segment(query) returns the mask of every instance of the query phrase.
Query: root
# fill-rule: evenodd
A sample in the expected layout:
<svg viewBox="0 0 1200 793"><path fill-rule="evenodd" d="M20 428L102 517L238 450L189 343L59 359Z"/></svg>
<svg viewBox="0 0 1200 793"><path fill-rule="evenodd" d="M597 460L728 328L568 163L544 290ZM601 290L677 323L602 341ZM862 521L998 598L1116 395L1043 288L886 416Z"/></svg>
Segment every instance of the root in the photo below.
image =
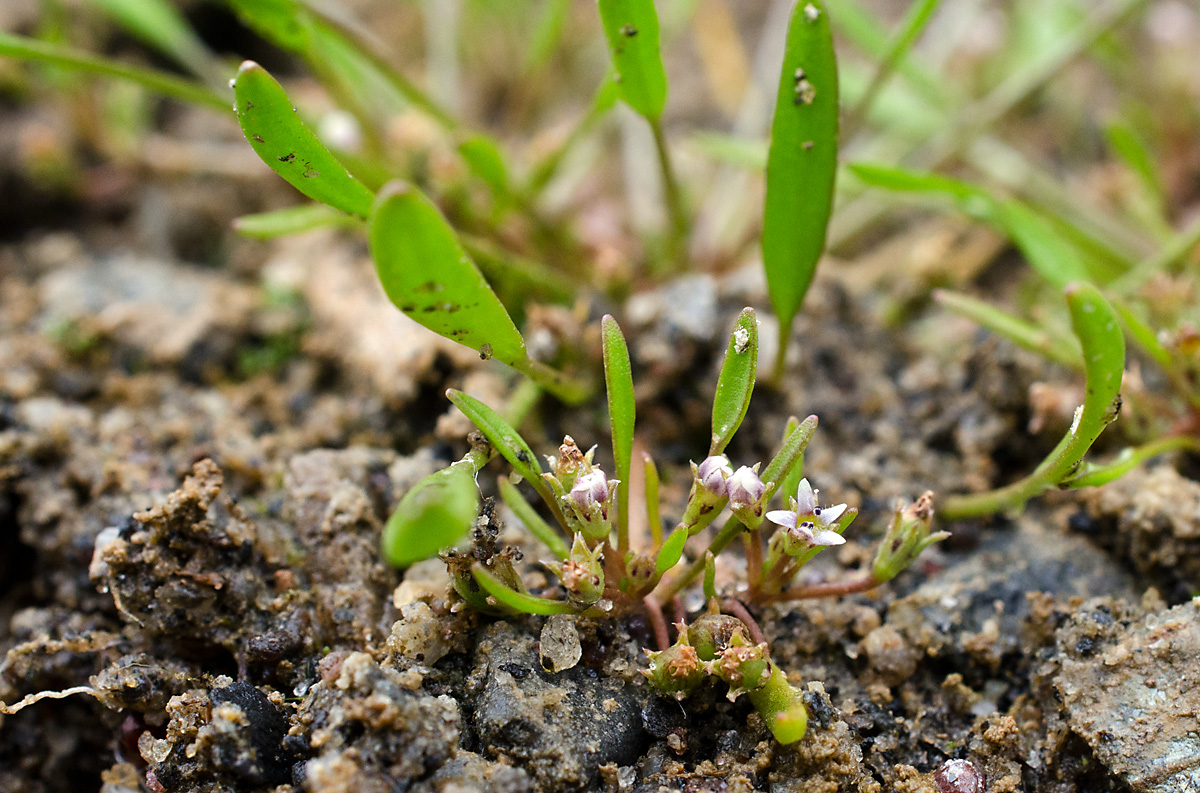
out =
<svg viewBox="0 0 1200 793"><path fill-rule="evenodd" d="M60 699L79 694L87 694L99 699L99 696L91 686L78 686L59 691L42 691L28 695L16 704L9 706L0 701L0 713L10 715L15 714L26 707L44 699Z"/></svg>

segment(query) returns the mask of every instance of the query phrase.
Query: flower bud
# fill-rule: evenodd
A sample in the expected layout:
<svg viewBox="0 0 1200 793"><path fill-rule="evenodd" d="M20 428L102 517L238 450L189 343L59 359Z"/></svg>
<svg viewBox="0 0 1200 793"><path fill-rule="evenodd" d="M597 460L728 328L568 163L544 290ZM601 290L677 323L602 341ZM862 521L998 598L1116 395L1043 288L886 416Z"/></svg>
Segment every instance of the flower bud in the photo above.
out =
<svg viewBox="0 0 1200 793"><path fill-rule="evenodd" d="M927 491L915 502L906 507L897 509L891 524L880 544L873 565L873 575L879 583L889 581L914 562L925 548L950 536L948 532L929 533L934 513L932 491Z"/></svg>
<svg viewBox="0 0 1200 793"><path fill-rule="evenodd" d="M707 458L699 464L696 470L696 478L704 489L710 493L720 496L727 496L727 487L726 480L733 475L733 470L729 461L724 455L715 455Z"/></svg>
<svg viewBox="0 0 1200 793"><path fill-rule="evenodd" d="M581 534L576 534L570 555L563 563L550 563L545 566L559 577L567 594L567 599L575 606L585 608L597 602L603 594L605 580L602 561L603 556L600 544L594 549L588 548Z"/></svg>
<svg viewBox="0 0 1200 793"><path fill-rule="evenodd" d="M735 509L754 506L764 494L766 487L755 469L742 465L727 481L728 494L732 505Z"/></svg>
<svg viewBox="0 0 1200 793"><path fill-rule="evenodd" d="M605 509L609 494L608 480L602 470L595 469L588 473L579 477L570 490L569 495L585 515L592 513L596 508Z"/></svg>

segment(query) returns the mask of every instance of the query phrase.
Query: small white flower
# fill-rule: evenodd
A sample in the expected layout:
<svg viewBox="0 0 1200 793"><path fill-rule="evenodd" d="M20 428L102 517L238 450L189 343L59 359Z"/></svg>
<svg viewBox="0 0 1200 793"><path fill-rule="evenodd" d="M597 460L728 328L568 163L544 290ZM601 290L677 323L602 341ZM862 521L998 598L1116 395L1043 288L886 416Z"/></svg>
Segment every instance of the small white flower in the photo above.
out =
<svg viewBox="0 0 1200 793"><path fill-rule="evenodd" d="M733 507L753 505L759 500L765 491L765 485L755 470L747 466L741 466L727 481L728 494Z"/></svg>
<svg viewBox="0 0 1200 793"><path fill-rule="evenodd" d="M845 544L845 539L834 529L847 508L846 503L823 508L818 505L818 491L813 489L807 479L802 479L798 487L796 496L791 502L791 510L777 510L766 513L766 518L772 522L784 527L798 540L802 539L813 546L824 546Z"/></svg>

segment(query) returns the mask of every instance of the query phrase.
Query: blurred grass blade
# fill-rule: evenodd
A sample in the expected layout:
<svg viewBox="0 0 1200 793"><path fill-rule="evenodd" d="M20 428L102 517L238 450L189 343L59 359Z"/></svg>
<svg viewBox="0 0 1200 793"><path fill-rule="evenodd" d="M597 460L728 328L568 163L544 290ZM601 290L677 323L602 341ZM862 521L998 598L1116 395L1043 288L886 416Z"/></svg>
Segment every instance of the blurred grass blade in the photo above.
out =
<svg viewBox="0 0 1200 793"><path fill-rule="evenodd" d="M220 62L209 50L188 22L168 0L91 0L91 2L135 37L172 59L178 64L211 85L220 85Z"/></svg>
<svg viewBox="0 0 1200 793"><path fill-rule="evenodd" d="M155 70L132 66L82 52L63 46L0 31L0 55L21 60L46 63L73 71L126 80L173 99L228 112L229 100L201 84Z"/></svg>
<svg viewBox="0 0 1200 793"><path fill-rule="evenodd" d="M564 560L569 556L569 549L564 539L544 520L521 494L514 483L505 476L497 479L500 496L504 502L522 522L532 535L546 546L557 559Z"/></svg>
<svg viewBox="0 0 1200 793"><path fill-rule="evenodd" d="M504 155L492 138L481 134L470 134L458 144L458 151L472 173L488 185L496 201L504 202L510 193L510 181Z"/></svg>
<svg viewBox="0 0 1200 793"><path fill-rule="evenodd" d="M390 300L412 319L439 334L512 366L523 366L526 359L524 343L509 315L460 243L454 231L435 205L420 192L406 183L395 181L382 188L371 212L369 227L370 248L381 283Z"/></svg>
<svg viewBox="0 0 1200 793"><path fill-rule="evenodd" d="M252 61L245 61L239 70L234 85L237 116L245 136L261 159L273 170L308 197L352 215L365 218L370 212L373 195L367 187L356 180L303 123L282 86L264 69Z"/></svg>
<svg viewBox="0 0 1200 793"><path fill-rule="evenodd" d="M667 82L660 52L658 19L653 0L598 0L599 11L616 73L621 97L640 114L655 123L661 115L666 102Z"/></svg>
<svg viewBox="0 0 1200 793"><path fill-rule="evenodd" d="M1174 367L1174 362L1170 353L1162 345L1153 329L1148 325L1127 305L1119 300L1113 300L1112 304L1127 332L1131 339L1165 371L1171 373Z"/></svg>
<svg viewBox="0 0 1200 793"><path fill-rule="evenodd" d="M296 234L319 228L334 227L350 227L359 225L359 221L337 209L320 203L311 203L268 212L246 215L236 218L233 222L234 229L243 236L261 239L267 239Z"/></svg>
<svg viewBox="0 0 1200 793"><path fill-rule="evenodd" d="M495 411L480 401L460 391L451 389L446 392L449 399L480 431L496 451L500 453L518 473L537 489L544 487L541 466L533 452L518 432Z"/></svg>
<svg viewBox="0 0 1200 793"><path fill-rule="evenodd" d="M867 116L874 101L918 38L932 16L940 0L913 0L895 35L881 59L865 91L848 114L845 133L848 138L852 136Z"/></svg>
<svg viewBox="0 0 1200 793"><path fill-rule="evenodd" d="M764 140L748 139L729 134L710 131L700 131L689 136L688 141L706 156L717 162L750 171L758 171L766 168L768 148Z"/></svg>
<svg viewBox="0 0 1200 793"><path fill-rule="evenodd" d="M796 426L794 431L788 433L783 444L761 475L761 480L769 485L767 500L777 492L782 484L795 479L798 486L800 476L796 473L802 470L805 449L813 437L818 424L817 415L810 415ZM795 491L794 485L790 490L784 493L785 496L793 495Z"/></svg>
<svg viewBox="0 0 1200 793"><path fill-rule="evenodd" d="M850 170L867 184L900 193L952 199L962 212L992 225L1007 235L1022 252L1031 266L1052 285L1061 288L1074 281L1091 281L1093 275L1084 255L1076 245L1034 210L1016 200L997 198L981 187L940 175L914 172L897 168L860 164L850 165Z"/></svg>
<svg viewBox="0 0 1200 793"><path fill-rule="evenodd" d="M486 450L474 449L461 460L421 480L404 495L384 528L381 547L385 560L393 566L404 567L433 556L442 549L453 545L467 533L478 515L479 497L474 475L488 461Z"/></svg>
<svg viewBox="0 0 1200 793"><path fill-rule="evenodd" d="M790 18L768 154L762 240L762 254L771 303L780 323L779 351L775 368L776 380L780 379L792 326L813 277L824 246L832 205L837 164L838 114L838 80L830 23L820 0L796 3Z"/></svg>
<svg viewBox="0 0 1200 793"><path fill-rule="evenodd" d="M1106 140L1109 146L1138 178L1144 191L1152 200L1161 220L1165 204L1165 191L1162 179L1148 145L1135 128L1126 122L1122 121L1110 124L1105 131Z"/></svg>
<svg viewBox="0 0 1200 793"><path fill-rule="evenodd" d="M477 565L472 568L472 573L482 589L499 603L517 612L529 614L546 615L573 613L578 611L565 601L557 601L537 597L510 589L496 577L481 566Z"/></svg>
<svg viewBox="0 0 1200 793"><path fill-rule="evenodd" d="M538 17L530 45L526 50L522 69L527 75L545 67L556 52L563 35L571 5L571 0L546 0Z"/></svg>
<svg viewBox="0 0 1200 793"><path fill-rule="evenodd" d="M934 300L953 313L968 319L1019 346L1039 354L1048 359L1075 370L1082 371L1083 367L1082 355L1078 344L1053 335L1038 327L1011 315L985 302L957 293L939 289L933 292Z"/></svg>
<svg viewBox="0 0 1200 793"><path fill-rule="evenodd" d="M747 412L757 374L758 362L758 331L755 313L752 308L745 308L739 315L730 339L714 395L712 419L712 436L709 455L721 454L736 432Z"/></svg>
<svg viewBox="0 0 1200 793"><path fill-rule="evenodd" d="M635 401L630 359L626 341L615 319L610 315L605 315L601 323L603 360L616 477L618 481L618 551L623 554L628 550L629 512L629 500L633 441L635 422Z"/></svg>

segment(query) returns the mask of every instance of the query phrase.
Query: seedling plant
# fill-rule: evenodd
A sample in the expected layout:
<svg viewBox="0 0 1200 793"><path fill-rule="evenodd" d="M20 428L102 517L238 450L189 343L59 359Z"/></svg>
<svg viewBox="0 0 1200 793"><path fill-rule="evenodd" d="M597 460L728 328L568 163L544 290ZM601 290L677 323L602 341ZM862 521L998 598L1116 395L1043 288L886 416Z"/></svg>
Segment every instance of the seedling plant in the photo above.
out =
<svg viewBox="0 0 1200 793"><path fill-rule="evenodd" d="M540 595L528 591L516 566L519 556L513 549L498 550L486 537L465 551L442 550L457 595L473 610L500 616L570 614L609 619L639 608L649 614L659 644L644 672L655 692L682 699L711 677L724 682L731 700L745 693L779 742L790 743L803 737L808 719L800 693L771 659L764 636L744 604L843 594L871 589L889 581L948 533L930 531L933 514L932 493L897 509L868 570L856 578L814 585L791 586L801 569L827 547L839 545L858 511L843 504L823 506L803 472L803 454L817 427L817 416L789 422L777 454L766 464L734 466L724 452L747 413L758 367L758 330L754 311L746 308L738 318L728 344L713 402L711 441L706 458L691 466L691 489L680 518L665 532L660 510L657 467L648 454L641 461L644 489L635 495L630 489L635 412L630 361L626 341L612 316L603 320L603 354L615 474L612 478L594 463L594 447L585 453L569 435L544 467L521 435L492 408L462 392L450 390L449 399L474 423L480 434L462 459L408 491L385 528L382 551L389 562L403 567L457 542L479 509L476 475L496 453L505 458L513 473L498 480L499 497L551 555L544 565L559 583ZM747 561L746 589L721 599L715 587L715 560L741 538ZM677 595L700 579L708 609L689 625L681 618L672 644L663 612L664 603L683 611ZM650 529L647 543L631 538L631 508L644 512ZM704 548L685 564L688 541L717 526ZM525 481L552 519L545 520L517 487ZM767 509L778 494L787 503L784 509Z"/></svg>

